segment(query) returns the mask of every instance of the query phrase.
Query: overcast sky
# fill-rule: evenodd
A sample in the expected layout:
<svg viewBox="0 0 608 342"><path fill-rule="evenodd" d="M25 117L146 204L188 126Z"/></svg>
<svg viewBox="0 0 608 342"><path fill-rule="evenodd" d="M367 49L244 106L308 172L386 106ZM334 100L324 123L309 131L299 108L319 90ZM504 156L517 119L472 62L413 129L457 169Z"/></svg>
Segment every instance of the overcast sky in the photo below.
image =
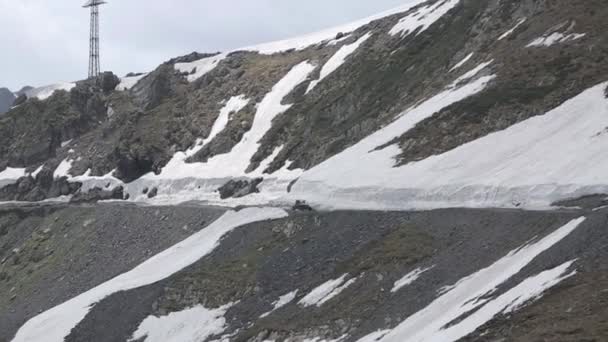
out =
<svg viewBox="0 0 608 342"><path fill-rule="evenodd" d="M194 51L205 52L221 51L294 36L341 24L398 6L411 0L176 0L108 0L108 4L101 7L102 70L111 70L120 75L130 72L149 71L165 60ZM86 78L88 65L89 11L80 7L85 0L0 0L0 87L5 86L15 90L24 85L38 86L61 81L70 81Z"/></svg>

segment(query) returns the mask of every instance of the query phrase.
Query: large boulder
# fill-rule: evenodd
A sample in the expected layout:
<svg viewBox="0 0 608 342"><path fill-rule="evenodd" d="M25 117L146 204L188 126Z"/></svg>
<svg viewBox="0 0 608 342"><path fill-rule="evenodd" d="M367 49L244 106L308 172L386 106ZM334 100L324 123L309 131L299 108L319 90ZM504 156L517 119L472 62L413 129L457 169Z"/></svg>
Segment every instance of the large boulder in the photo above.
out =
<svg viewBox="0 0 608 342"><path fill-rule="evenodd" d="M259 192L258 186L263 180L263 178L258 178L251 180L231 180L218 189L221 199L234 198L240 198L246 196L250 194Z"/></svg>
<svg viewBox="0 0 608 342"><path fill-rule="evenodd" d="M100 74L98 79L99 85L102 89L104 93L108 93L112 91L116 88L120 82L120 78L111 72L104 72Z"/></svg>
<svg viewBox="0 0 608 342"><path fill-rule="evenodd" d="M73 196L70 201L72 203L93 203L104 200L123 200L125 197L124 193L124 189L121 185L111 190L107 190L96 187L86 192L80 191Z"/></svg>

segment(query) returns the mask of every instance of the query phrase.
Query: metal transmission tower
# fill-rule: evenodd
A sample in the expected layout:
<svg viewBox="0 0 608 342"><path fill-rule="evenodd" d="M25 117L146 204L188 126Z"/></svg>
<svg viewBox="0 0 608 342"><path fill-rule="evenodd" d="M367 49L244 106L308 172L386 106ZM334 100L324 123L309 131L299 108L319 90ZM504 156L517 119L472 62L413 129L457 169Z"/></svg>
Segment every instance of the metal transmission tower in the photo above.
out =
<svg viewBox="0 0 608 342"><path fill-rule="evenodd" d="M101 0L89 0L82 6L85 8L90 8L91 13L90 26L90 44L89 61L89 65L88 78L94 78L98 76L100 72L100 63L99 40L99 6L108 2Z"/></svg>

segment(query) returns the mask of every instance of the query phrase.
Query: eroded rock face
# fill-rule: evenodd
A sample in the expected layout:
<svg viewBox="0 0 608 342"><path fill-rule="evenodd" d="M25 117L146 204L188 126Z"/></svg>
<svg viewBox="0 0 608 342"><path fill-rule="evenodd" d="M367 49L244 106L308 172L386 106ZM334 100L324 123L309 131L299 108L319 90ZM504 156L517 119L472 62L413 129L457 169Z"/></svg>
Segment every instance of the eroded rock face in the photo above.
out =
<svg viewBox="0 0 608 342"><path fill-rule="evenodd" d="M253 193L257 193L260 191L257 187L263 180L263 178L258 178L251 180L231 180L227 183L218 189L221 199L234 198L239 198L244 197Z"/></svg>
<svg viewBox="0 0 608 342"><path fill-rule="evenodd" d="M158 188L155 187L151 189L147 192L147 197L150 198L155 198L158 194Z"/></svg>
<svg viewBox="0 0 608 342"><path fill-rule="evenodd" d="M78 182L69 182L67 177L53 178L53 171L45 167L35 178L28 176L20 178L16 183L8 185L0 190L0 200L5 201L25 201L34 202L41 201L45 199L71 195L75 193L81 188L82 184Z"/></svg>
<svg viewBox="0 0 608 342"><path fill-rule="evenodd" d="M79 191L71 198L70 203L94 203L99 201L108 200L121 200L125 199L124 190L123 186L118 186L111 190L102 189L98 187L93 188L86 192Z"/></svg>
<svg viewBox="0 0 608 342"><path fill-rule="evenodd" d="M120 79L116 75L111 72L104 72L99 75L98 80L100 86L103 92L106 93L113 91L120 82Z"/></svg>

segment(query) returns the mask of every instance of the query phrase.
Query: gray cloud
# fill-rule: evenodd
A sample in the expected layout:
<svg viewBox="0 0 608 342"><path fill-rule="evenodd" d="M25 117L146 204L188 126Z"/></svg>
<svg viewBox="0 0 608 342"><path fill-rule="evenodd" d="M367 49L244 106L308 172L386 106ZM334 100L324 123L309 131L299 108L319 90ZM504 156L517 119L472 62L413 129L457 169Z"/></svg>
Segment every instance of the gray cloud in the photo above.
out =
<svg viewBox="0 0 608 342"><path fill-rule="evenodd" d="M269 41L287 38L344 23L382 11L408 2L410 0L318 0L296 1L274 0L176 0L172 1L150 0L110 0L101 10L102 69L122 74L132 71L148 71L169 58L194 51L205 52L221 51ZM25 84L42 85L60 81L70 81L83 78L87 74L88 42L88 10L80 7L85 0L0 0L0 63L0 85L15 89Z"/></svg>

